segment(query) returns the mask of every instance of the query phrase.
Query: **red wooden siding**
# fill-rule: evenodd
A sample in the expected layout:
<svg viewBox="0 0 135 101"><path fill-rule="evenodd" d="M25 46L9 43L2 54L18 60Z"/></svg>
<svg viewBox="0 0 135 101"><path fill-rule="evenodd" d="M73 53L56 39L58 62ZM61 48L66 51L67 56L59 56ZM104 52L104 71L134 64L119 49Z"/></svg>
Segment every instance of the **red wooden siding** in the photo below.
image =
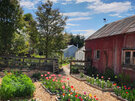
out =
<svg viewBox="0 0 135 101"><path fill-rule="evenodd" d="M129 34L128 32L127 34L123 34L111 36L100 38L88 40L85 41L86 54L85 55L87 59L89 56L92 60L93 66L94 66L101 72L103 72L105 70L106 66L114 69L115 73L118 73L123 71L131 76L132 79L135 79L135 70L123 69L122 66L122 60L123 58L122 51L124 48L135 49L135 33ZM99 59L95 59L94 55L94 51L96 50L100 50L100 57ZM91 55L91 58L90 55L88 55L90 52L86 50L91 50Z"/></svg>

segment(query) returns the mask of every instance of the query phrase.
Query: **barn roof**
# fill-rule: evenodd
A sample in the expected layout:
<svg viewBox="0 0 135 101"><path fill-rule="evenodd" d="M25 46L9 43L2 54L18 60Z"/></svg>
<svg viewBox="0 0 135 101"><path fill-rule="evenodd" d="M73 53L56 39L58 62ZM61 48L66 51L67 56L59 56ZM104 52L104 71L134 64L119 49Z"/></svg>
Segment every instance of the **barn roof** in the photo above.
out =
<svg viewBox="0 0 135 101"><path fill-rule="evenodd" d="M96 31L96 32L86 39L86 40L90 40L104 37L109 37L110 36L122 34L127 33L134 32L135 30L135 15L128 17L121 20L116 21L105 25L103 27Z"/></svg>

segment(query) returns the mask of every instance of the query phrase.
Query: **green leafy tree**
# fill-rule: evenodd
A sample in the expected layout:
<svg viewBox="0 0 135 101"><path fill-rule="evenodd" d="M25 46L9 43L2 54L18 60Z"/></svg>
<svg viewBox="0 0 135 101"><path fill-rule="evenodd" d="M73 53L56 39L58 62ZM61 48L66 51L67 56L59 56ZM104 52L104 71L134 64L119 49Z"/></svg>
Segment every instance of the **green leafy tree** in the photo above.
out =
<svg viewBox="0 0 135 101"><path fill-rule="evenodd" d="M31 49L30 52L30 53L34 53L37 49L37 46L39 42L39 33L36 26L37 26L37 24L35 20L34 20L32 15L29 13L28 13L24 15L23 18L25 22L25 29L26 27L25 34L26 32L29 36L29 40L30 46L31 48L29 49Z"/></svg>
<svg viewBox="0 0 135 101"><path fill-rule="evenodd" d="M66 22L65 22L67 18L60 14L59 10L58 9L54 9L52 8L53 4L52 2L48 0L45 4L41 4L38 8L38 11L36 13L38 22L38 26L40 33L40 45L39 49L46 57L47 58L55 51L57 51L61 49L62 47L63 49L63 37L61 33L62 33L66 24ZM60 43L57 43L58 42Z"/></svg>
<svg viewBox="0 0 135 101"><path fill-rule="evenodd" d="M80 48L84 46L84 38L85 40L84 36L78 35L74 36L76 35L71 35L71 39L69 43L71 45L79 46L77 47Z"/></svg>
<svg viewBox="0 0 135 101"><path fill-rule="evenodd" d="M10 54L12 43L13 34L18 31L21 27L22 13L23 13L21 7L20 9L19 1L17 0L0 0L0 54L6 54L4 55Z"/></svg>
<svg viewBox="0 0 135 101"><path fill-rule="evenodd" d="M30 46L29 45L28 36L21 34L14 33L14 38L12 40L12 46L11 51L12 49L12 54L19 55L25 56L23 55L26 54L29 52L29 48Z"/></svg>

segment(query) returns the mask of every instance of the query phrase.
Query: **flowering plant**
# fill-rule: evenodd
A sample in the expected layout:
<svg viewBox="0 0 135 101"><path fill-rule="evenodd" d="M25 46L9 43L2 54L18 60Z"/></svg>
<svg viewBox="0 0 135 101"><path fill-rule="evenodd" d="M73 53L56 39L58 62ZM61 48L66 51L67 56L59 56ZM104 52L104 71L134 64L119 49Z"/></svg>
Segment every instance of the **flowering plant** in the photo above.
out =
<svg viewBox="0 0 135 101"><path fill-rule="evenodd" d="M113 84L114 86L114 91L117 96L121 96L121 97L130 101L134 101L135 99L135 89L131 89L131 87L124 86L120 87L115 84Z"/></svg>

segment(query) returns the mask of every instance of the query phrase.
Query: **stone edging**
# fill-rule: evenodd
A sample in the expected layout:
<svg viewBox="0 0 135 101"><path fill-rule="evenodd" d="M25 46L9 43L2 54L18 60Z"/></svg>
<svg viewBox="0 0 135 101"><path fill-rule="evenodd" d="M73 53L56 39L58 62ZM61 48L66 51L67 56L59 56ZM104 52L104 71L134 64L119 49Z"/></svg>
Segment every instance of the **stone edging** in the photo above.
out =
<svg viewBox="0 0 135 101"><path fill-rule="evenodd" d="M57 95L54 93L50 92L50 90L49 90L42 84L40 85L51 95Z"/></svg>
<svg viewBox="0 0 135 101"><path fill-rule="evenodd" d="M81 81L85 81L87 80L80 79L75 76L71 74L70 76L76 79L77 80Z"/></svg>
<svg viewBox="0 0 135 101"><path fill-rule="evenodd" d="M112 96L118 99L118 100L125 101L129 101L127 99L123 99L121 96L117 96L115 93L111 93L111 97Z"/></svg>
<svg viewBox="0 0 135 101"><path fill-rule="evenodd" d="M112 88L108 88L102 89L102 88L95 85L93 85L89 83L86 81L84 83L93 87L94 88L95 88L104 92L113 92L113 89Z"/></svg>
<svg viewBox="0 0 135 101"><path fill-rule="evenodd" d="M58 97L54 98L57 100L55 101L59 101Z"/></svg>

